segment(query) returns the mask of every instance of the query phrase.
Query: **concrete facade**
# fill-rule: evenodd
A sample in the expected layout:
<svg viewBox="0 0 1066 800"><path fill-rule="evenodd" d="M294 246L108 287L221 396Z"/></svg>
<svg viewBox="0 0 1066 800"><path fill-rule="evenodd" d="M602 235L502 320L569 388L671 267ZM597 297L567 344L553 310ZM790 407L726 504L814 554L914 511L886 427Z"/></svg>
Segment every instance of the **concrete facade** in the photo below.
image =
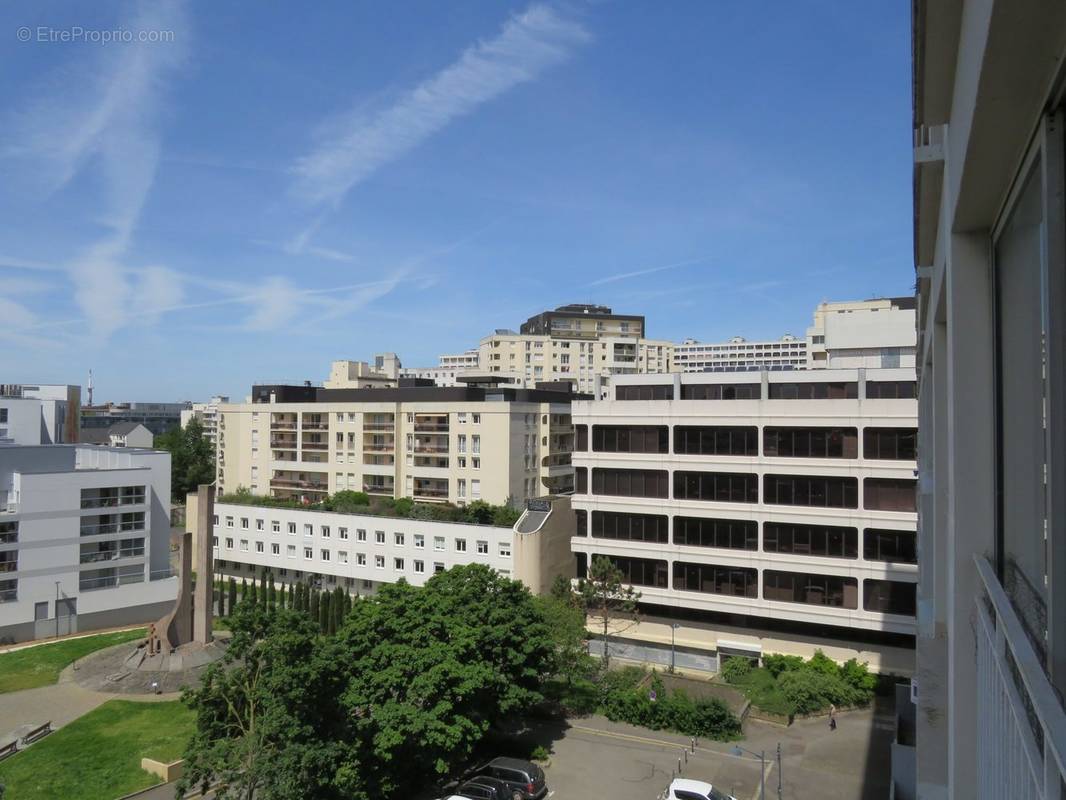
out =
<svg viewBox="0 0 1066 800"><path fill-rule="evenodd" d="M779 340L748 341L742 337L733 337L728 342L710 343L687 339L674 347L674 370L680 372L702 372L768 369L801 369L807 366L807 342L787 333Z"/></svg>
<svg viewBox="0 0 1066 800"><path fill-rule="evenodd" d="M696 620L734 627L779 628L779 632L724 637L761 651L769 639L801 641L836 635L844 653L865 649L849 642L872 641L908 652L915 632L915 448L917 412L913 370L822 370L790 372L682 374L620 377L614 386L617 400L574 403L577 534L572 543L579 576L597 554L616 561L639 591L649 616L676 617L685 640L713 650L718 640L692 624ZM890 659L893 670L909 674L910 666L896 654Z"/></svg>
<svg viewBox="0 0 1066 800"><path fill-rule="evenodd" d="M78 443L80 436L80 387L73 385L48 385L9 384L0 386L0 443L28 445Z"/></svg>
<svg viewBox="0 0 1066 800"><path fill-rule="evenodd" d="M197 419L203 427L204 435L214 445L217 440L218 410L220 405L230 402L229 397L219 395L211 398L207 403L192 403L190 409L185 409L180 412L180 423L182 428L186 427L193 418Z"/></svg>
<svg viewBox="0 0 1066 800"><path fill-rule="evenodd" d="M343 489L430 502L468 503L478 499L497 504L520 503L548 492L564 492L572 486L570 405L567 393L518 390L421 387L402 389L331 390L302 387L260 387L265 401L221 406L216 483L220 495L246 486L255 494L318 500Z"/></svg>
<svg viewBox="0 0 1066 800"><path fill-rule="evenodd" d="M819 304L814 313L813 325L807 330L807 368L902 368L913 369L915 365L915 305L913 297L844 302L827 302Z"/></svg>
<svg viewBox="0 0 1066 800"><path fill-rule="evenodd" d="M94 446L0 446L0 636L17 641L158 618L176 596L176 579L171 576L169 561L170 457L168 453Z"/></svg>
<svg viewBox="0 0 1066 800"><path fill-rule="evenodd" d="M918 357L920 421L920 572L917 639L916 794L922 800L1010 797L1062 800L1066 795L1066 590L1065 468L1064 297L1066 290L1066 235L1064 141L1066 6L1049 0L960 0L948 3L917 0L913 13L915 266L918 283Z"/></svg>
<svg viewBox="0 0 1066 800"><path fill-rule="evenodd" d="M483 562L505 576L524 582L534 593L547 593L556 575L573 578L573 563L569 549L574 516L567 497L554 497L534 503L551 511L527 511L513 528L225 503L216 503L213 530L214 566L219 577L255 578L266 567L280 584L317 580L326 588L341 585L354 594L372 594L382 585L402 579L415 586L421 585L436 573L455 566Z"/></svg>

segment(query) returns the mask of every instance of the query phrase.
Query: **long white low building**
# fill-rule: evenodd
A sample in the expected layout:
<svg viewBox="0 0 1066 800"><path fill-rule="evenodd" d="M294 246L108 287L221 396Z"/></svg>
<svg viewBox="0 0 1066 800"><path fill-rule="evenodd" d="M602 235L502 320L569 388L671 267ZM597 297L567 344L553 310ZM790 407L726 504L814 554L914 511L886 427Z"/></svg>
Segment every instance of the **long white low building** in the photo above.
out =
<svg viewBox="0 0 1066 800"><path fill-rule="evenodd" d="M170 454L164 452L98 446L44 445L40 446L0 446L0 640L20 641L159 619L171 608L177 593L177 578L171 575L169 541Z"/></svg>
<svg viewBox="0 0 1066 800"><path fill-rule="evenodd" d="M574 519L568 496L532 500L514 528L219 502L215 505L213 540L216 575L253 579L266 567L279 583L316 582L327 589L340 585L353 594L370 595L383 585L403 580L418 587L435 574L456 566L483 562L505 576L521 581L537 594L547 592L555 576L573 577L573 563L569 548ZM196 519L194 496L190 495L188 519L192 525Z"/></svg>
<svg viewBox="0 0 1066 800"><path fill-rule="evenodd" d="M884 670L909 673L913 668L916 564L915 451L917 409L913 369L827 370L618 376L614 382L615 400L573 403L576 530L572 545L579 577L597 555L609 557L640 592L645 621L624 634L654 660L673 640L695 651L718 652L722 640L753 655L763 649L808 654L818 645L842 658L861 653Z"/></svg>

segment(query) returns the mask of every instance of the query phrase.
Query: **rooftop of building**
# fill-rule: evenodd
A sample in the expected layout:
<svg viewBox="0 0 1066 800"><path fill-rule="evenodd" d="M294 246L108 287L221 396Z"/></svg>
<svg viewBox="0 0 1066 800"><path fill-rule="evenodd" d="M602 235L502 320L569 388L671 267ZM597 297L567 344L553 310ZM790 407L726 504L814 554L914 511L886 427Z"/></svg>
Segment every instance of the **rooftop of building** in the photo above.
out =
<svg viewBox="0 0 1066 800"><path fill-rule="evenodd" d="M493 402L565 403L580 399L591 399L591 395L573 392L569 384L554 383L531 389L506 386L472 386L439 387L418 378L401 380L398 387L381 388L331 389L305 385L256 385L252 387L251 403L399 403L410 402L470 403Z"/></svg>

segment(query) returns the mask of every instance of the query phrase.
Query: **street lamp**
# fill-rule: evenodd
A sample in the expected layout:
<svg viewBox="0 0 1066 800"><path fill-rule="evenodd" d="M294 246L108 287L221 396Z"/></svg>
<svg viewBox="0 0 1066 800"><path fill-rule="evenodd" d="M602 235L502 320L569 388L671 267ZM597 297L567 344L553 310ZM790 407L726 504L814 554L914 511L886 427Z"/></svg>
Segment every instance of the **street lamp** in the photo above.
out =
<svg viewBox="0 0 1066 800"><path fill-rule="evenodd" d="M671 623L671 650L670 673L675 673L675 631L681 627L679 623Z"/></svg>
<svg viewBox="0 0 1066 800"><path fill-rule="evenodd" d="M760 781L761 787L760 796L760 800L765 800L765 751L756 752L743 748L738 745L734 745L731 751L733 755L740 757L745 753L759 757L761 766L760 773Z"/></svg>

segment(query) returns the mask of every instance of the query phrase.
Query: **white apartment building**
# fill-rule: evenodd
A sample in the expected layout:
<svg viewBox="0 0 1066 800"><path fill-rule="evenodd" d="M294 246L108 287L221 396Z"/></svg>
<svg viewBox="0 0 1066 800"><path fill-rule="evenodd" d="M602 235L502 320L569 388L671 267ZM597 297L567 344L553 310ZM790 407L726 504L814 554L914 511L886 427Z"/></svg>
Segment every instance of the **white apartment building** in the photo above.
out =
<svg viewBox="0 0 1066 800"><path fill-rule="evenodd" d="M419 587L431 577L456 565L484 563L503 575L523 582L535 593L547 593L555 576L573 577L573 560L569 550L574 517L567 496L535 500L513 528L225 503L217 503L213 539L216 574L254 580L265 567L280 584L316 582L327 589L340 585L353 594L370 595L383 585L402 580Z"/></svg>
<svg viewBox="0 0 1066 800"><path fill-rule="evenodd" d="M438 365L432 367L412 368L401 368L400 373L401 377L431 380L438 386L455 386L460 384L458 379L462 376L479 373L479 349L471 349L458 354L443 354L438 357Z"/></svg>
<svg viewBox="0 0 1066 800"><path fill-rule="evenodd" d="M807 348L808 368L914 368L916 339L915 322L915 301L913 297L841 302L823 302L816 308L812 326L807 329Z"/></svg>
<svg viewBox="0 0 1066 800"><path fill-rule="evenodd" d="M170 572L170 455L164 452L95 446L52 445L44 446L0 446L0 640L20 641L159 619L171 607L177 594L177 580Z"/></svg>
<svg viewBox="0 0 1066 800"><path fill-rule="evenodd" d="M1053 800L1066 798L1066 540L1066 437L1066 353L1066 231L1064 155L1066 148L1066 5L1048 0L964 0L948 3L916 0L913 12L915 261L919 291L918 336L920 492L919 544L921 555L917 636L916 796L922 800L964 800L1002 797Z"/></svg>
<svg viewBox="0 0 1066 800"><path fill-rule="evenodd" d="M775 341L748 341L739 335L726 342L710 343L688 339L674 346L673 371L685 373L696 372L734 371L766 369L802 369L807 367L807 341L787 334Z"/></svg>
<svg viewBox="0 0 1066 800"><path fill-rule="evenodd" d="M186 427L193 418L197 419L203 428L204 436L215 445L217 441L218 409L222 405L230 402L228 396L217 395L212 397L208 402L200 403L193 402L190 409L183 409L180 413L180 423L182 428Z"/></svg>
<svg viewBox="0 0 1066 800"><path fill-rule="evenodd" d="M664 662L672 639L690 655L693 667L713 669L719 652L783 652L809 656L816 646L839 659L859 655L876 669L909 675L913 669L916 565L915 450L917 409L913 369L682 374L617 377L612 400L573 403L576 534L572 544L580 577L594 556L608 556L640 592L645 620L619 638L647 660Z"/></svg>
<svg viewBox="0 0 1066 800"><path fill-rule="evenodd" d="M216 482L220 494L246 487L256 494L318 501L337 491L351 490L392 497L411 497L420 501L464 504L478 499L497 504L520 503L548 492L557 493L572 489L570 392L492 387L410 387L371 389L332 389L308 386L254 386L251 402L221 405Z"/></svg>
<svg viewBox="0 0 1066 800"><path fill-rule="evenodd" d="M329 378L324 383L325 388L338 389L377 388L386 388L395 387L403 372L400 360L395 353L375 354L373 366L363 361L340 360L332 362Z"/></svg>
<svg viewBox="0 0 1066 800"><path fill-rule="evenodd" d="M0 386L0 444L16 444L25 445L75 443L80 439L80 387L75 385L7 384Z"/></svg>

